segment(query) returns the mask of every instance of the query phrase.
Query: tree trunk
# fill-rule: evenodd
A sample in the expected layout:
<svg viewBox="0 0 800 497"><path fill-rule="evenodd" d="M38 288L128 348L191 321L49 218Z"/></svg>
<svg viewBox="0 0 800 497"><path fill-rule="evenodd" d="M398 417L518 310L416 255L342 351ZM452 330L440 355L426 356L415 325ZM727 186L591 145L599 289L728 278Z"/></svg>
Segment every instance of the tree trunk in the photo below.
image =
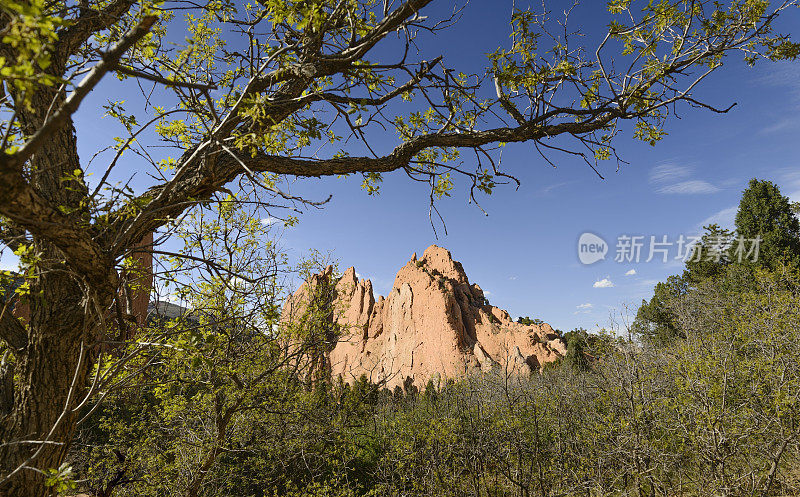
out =
<svg viewBox="0 0 800 497"><path fill-rule="evenodd" d="M12 409L0 418L0 479L16 471L4 485L0 485L0 496L41 497L53 494L53 489L45 487L45 470L59 468L64 461L76 427L77 415L72 409L82 400L87 388L87 375L94 361L98 335L96 312L88 312L84 278L65 264L63 254L49 242L33 237L33 247L40 260L35 265L36 276L29 280L32 289L26 299L28 308L27 345L15 354L16 359ZM87 190L81 181L65 181L64 177L73 177L80 166L74 127L71 122L55 133L28 162L30 185L55 208L64 207L74 221L88 220ZM26 134L31 135L42 126L50 110L61 105L66 95L60 89L43 87L32 98L32 110L19 105L18 115ZM105 310L110 304L113 295L95 295L93 305ZM55 75L64 68L52 67ZM17 470L22 463L28 466ZM44 440L52 443L35 443Z"/></svg>
<svg viewBox="0 0 800 497"><path fill-rule="evenodd" d="M81 304L82 293L76 283L63 274L52 273L42 276L40 284L42 295L31 301L31 321L29 331L29 344L17 361L13 411L3 420L2 439L9 444L0 448L0 458L3 474L7 474L34 456L27 464L27 468L20 469L2 489L2 494L10 496L39 497L50 495L52 490L44 485L45 478L38 470L58 469L64 460L75 429L77 414L72 410L86 392L87 377L92 361L92 336L87 331L87 320ZM25 443L25 441L48 441L57 443Z"/></svg>

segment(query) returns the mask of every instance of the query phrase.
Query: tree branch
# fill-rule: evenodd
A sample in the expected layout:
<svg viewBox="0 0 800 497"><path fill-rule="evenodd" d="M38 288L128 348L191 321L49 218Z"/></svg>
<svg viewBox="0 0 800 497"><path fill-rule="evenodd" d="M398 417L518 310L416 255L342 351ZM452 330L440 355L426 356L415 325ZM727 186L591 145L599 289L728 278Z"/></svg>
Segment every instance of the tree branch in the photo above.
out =
<svg viewBox="0 0 800 497"><path fill-rule="evenodd" d="M328 92L311 93L296 100L300 106L319 101L327 101L345 105L350 104L366 106L378 106L383 105L405 92L414 89L426 75L430 74L433 67L441 61L442 57L438 56L433 61L423 61L417 73L404 84L378 97L356 97Z"/></svg>
<svg viewBox="0 0 800 497"><path fill-rule="evenodd" d="M569 133L579 135L602 129L610 122L624 114L619 109L611 109L591 119L580 122L571 121L550 125L542 125L537 122L528 122L517 127L504 127L481 131L458 133L434 133L421 135L399 145L390 153L381 157L346 157L323 159L306 159L259 153L253 155L243 151L214 149L206 143L206 152L200 152L198 148L187 151L184 156L184 160L193 162L181 164L176 168L179 172L169 183L152 188L146 192L142 198L156 199L144 207L142 212L129 231L128 238L133 239L155 230L184 211L188 201L199 202L206 200L224 185L244 172L243 163L254 172L264 172L305 177L340 175L364 172L389 172L406 167L417 153L430 148L474 148L497 142L521 142ZM129 222L120 218L112 232L121 232L123 223Z"/></svg>
<svg viewBox="0 0 800 497"><path fill-rule="evenodd" d="M143 79L162 84L168 87L179 87L196 89L201 90L206 90L217 89L217 85L172 80L165 77L137 70L118 63L113 66L114 70L123 74L131 77Z"/></svg>
<svg viewBox="0 0 800 497"><path fill-rule="evenodd" d="M69 56L74 55L83 44L95 33L109 28L120 21L121 17L135 4L137 0L114 0L101 10L88 10L71 25L59 33L58 52L63 61L67 60Z"/></svg>
<svg viewBox="0 0 800 497"><path fill-rule="evenodd" d="M92 238L88 229L79 227L69 218L55 209L24 180L21 174L6 167L0 167L0 198L8 199L0 204L0 213L19 225L24 226L32 234L49 241L59 248L73 268L83 273L95 288L102 289L113 295L116 284L116 274L109 258Z"/></svg>
<svg viewBox="0 0 800 497"><path fill-rule="evenodd" d="M15 226L6 219L0 219L0 241L13 251L17 250L23 242L27 241L27 238L25 230L17 226Z"/></svg>
<svg viewBox="0 0 800 497"><path fill-rule="evenodd" d="M147 34L157 18L156 16L149 16L142 19L139 24L124 35L120 42L103 55L101 60L78 85L73 92L66 100L36 132L15 154L5 156L0 161L0 168L19 169L52 134L56 130L66 124L70 117L78 108L81 102L100 81L107 72L113 69L120 58L139 40Z"/></svg>

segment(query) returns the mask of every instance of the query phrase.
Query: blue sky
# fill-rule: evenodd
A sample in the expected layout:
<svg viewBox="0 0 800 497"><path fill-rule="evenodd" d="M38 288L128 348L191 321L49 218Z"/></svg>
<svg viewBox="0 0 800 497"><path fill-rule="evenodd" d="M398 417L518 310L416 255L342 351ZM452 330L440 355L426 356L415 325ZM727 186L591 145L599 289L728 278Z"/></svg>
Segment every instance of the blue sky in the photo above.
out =
<svg viewBox="0 0 800 497"><path fill-rule="evenodd" d="M398 270L415 253L434 243L446 247L463 264L471 281L479 283L492 303L514 315L537 317L565 331L580 325L589 329L608 325L610 315L627 304L634 306L650 295L654 283L682 269L679 261L624 264L613 261L616 241L619 235L666 236L693 235L708 221L730 226L741 191L752 177L774 180L792 198L800 201L800 62L758 65L754 70L733 58L695 94L720 108L737 101L738 105L725 116L686 107L667 126L668 135L654 147L633 140L629 131L618 136L617 151L627 164L616 170L616 163L605 163L602 180L579 159L555 155L556 169L541 159L530 144L508 145L503 152L503 166L523 181L519 189L503 185L480 202L488 215L467 202L466 185L457 183L453 196L438 203L447 227L447 235L437 226L438 240L428 219L428 190L399 172L385 175L380 196L369 197L360 187L360 177L304 180L293 186L293 191L323 200L330 192L334 196L325 208L302 213L298 226L281 231L281 244L296 259L312 248L333 254L342 269L354 265L361 276L372 280L377 293L386 295ZM508 42L511 3L480 0L468 4L458 25L424 43L428 60L442 53L449 66L465 72L482 72L486 64L485 54ZM79 145L84 163L117 132L99 107L109 98L118 99L133 88L112 81L94 92L78 112ZM612 246L606 260L589 266L580 265L577 254L577 238L587 230L600 236ZM604 2L591 2L575 11L571 20L588 31L587 45L605 27ZM781 25L784 32L800 33L800 12L791 12ZM397 142L391 133L378 142L388 148ZM435 18L444 8L436 7L424 12ZM549 2L554 10L568 3ZM7 254L0 264L13 265Z"/></svg>
<svg viewBox="0 0 800 497"><path fill-rule="evenodd" d="M800 63L760 64L754 70L733 59L697 93L720 108L738 102L726 116L686 107L667 126L668 135L654 147L632 139L630 133L620 135L616 148L627 164L615 172L616 164L606 163L602 181L582 161L561 156L554 170L528 145L508 145L503 152L503 166L521 179L521 188L499 187L493 195L480 201L488 216L467 201L465 188L455 190L452 198L442 201L439 207L448 227L446 236L439 227L437 240L428 220L427 189L407 181L403 172L386 175L380 197L368 197L359 187L360 179L314 180L307 190L322 197L331 190L334 198L324 210L305 213L299 226L283 233L283 243L293 251L313 247L334 253L343 269L354 264L360 276L371 279L377 292L386 295L398 270L415 253L434 243L445 247L463 264L471 280L481 285L494 305L507 309L513 316L525 315L540 318L565 331L579 325L591 329L609 325L610 316L649 297L654 283L681 270L682 261L624 264L613 261L616 242L619 235L668 236L668 241L698 233L709 221L731 226L741 192L752 176L777 181L784 193L800 201ZM476 69L487 53L506 41L510 7L487 1L470 3L459 24L439 38L439 47L452 67ZM586 267L577 258L577 239L586 230L602 236L612 247L606 260ZM602 10L592 7L575 10L573 20L592 30L605 28ZM785 31L800 32L800 17L796 14L783 25ZM677 255L677 248L670 249L670 257Z"/></svg>
<svg viewBox="0 0 800 497"><path fill-rule="evenodd" d="M713 222L731 227L741 192L752 177L774 180L785 194L800 199L800 63L760 64L754 70L733 59L697 93L719 108L738 103L726 116L686 107L667 126L668 135L654 147L632 139L630 133L620 135L616 148L628 164L616 171L616 164L606 163L602 181L580 160L561 156L554 170L528 145L508 145L503 152L503 165L523 181L518 191L511 186L498 188L492 197L480 199L488 217L467 201L465 188L455 190L452 198L442 201L439 207L447 225L447 236L439 228L437 240L428 220L427 189L407 181L403 172L386 175L380 197L368 197L359 187L360 179L315 180L303 189L321 196L332 191L333 199L324 210L305 213L299 226L283 233L285 247L301 251L311 247L334 253L343 269L354 264L360 276L371 279L377 292L386 295L398 270L415 253L434 243L445 247L463 264L471 280L481 285L494 305L508 310L514 316L525 315L540 318L565 331L578 326L595 329L609 325L611 316L650 297L654 283L681 270L682 261L623 264L613 260L618 235L646 236L644 259L650 236L668 236L668 241L698 233L703 225ZM483 55L506 41L510 7L487 1L470 3L460 23L439 38L439 47L452 67L476 69L485 60ZM602 236L612 248L606 260L586 267L577 258L577 238L586 230ZM573 20L592 30L605 28L602 10L592 7L575 10ZM800 32L800 16L796 13L783 24L784 31ZM671 247L669 257L677 255L677 247Z"/></svg>

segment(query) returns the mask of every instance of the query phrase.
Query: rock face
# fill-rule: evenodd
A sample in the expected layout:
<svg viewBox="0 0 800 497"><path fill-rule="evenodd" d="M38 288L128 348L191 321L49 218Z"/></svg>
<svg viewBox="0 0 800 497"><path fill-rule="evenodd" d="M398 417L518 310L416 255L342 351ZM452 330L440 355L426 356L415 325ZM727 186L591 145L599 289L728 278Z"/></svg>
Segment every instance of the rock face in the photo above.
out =
<svg viewBox="0 0 800 497"><path fill-rule="evenodd" d="M337 338L327 352L327 362L331 375L350 382L365 374L372 382L382 382L390 388L410 383L423 388L430 379L437 383L448 378L459 378L476 371L487 372L497 368L517 374L528 374L561 357L566 353L565 343L548 324L527 326L514 322L506 311L490 305L479 285L470 283L461 264L453 260L449 250L433 245L418 260L416 255L398 272L389 296L374 299L371 281L357 279L354 267L349 268L327 294L331 311L328 317L335 326ZM302 285L284 307L282 318L285 323L300 319L308 304L309 296L322 294L316 290L327 274L317 275Z"/></svg>

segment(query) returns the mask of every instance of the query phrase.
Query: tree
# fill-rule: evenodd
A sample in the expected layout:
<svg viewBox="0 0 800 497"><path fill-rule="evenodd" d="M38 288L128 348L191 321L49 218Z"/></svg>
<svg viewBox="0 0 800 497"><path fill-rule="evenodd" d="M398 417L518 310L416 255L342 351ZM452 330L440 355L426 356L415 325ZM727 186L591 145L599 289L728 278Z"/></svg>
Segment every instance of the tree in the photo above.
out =
<svg viewBox="0 0 800 497"><path fill-rule="evenodd" d="M632 328L637 335L654 344L667 344L678 338L682 337L682 333L677 326L675 312L671 309L674 300L688 291L687 270L682 276L674 275L668 277L666 282L660 282L655 285L653 297L648 301L643 300L635 319Z"/></svg>
<svg viewBox="0 0 800 497"><path fill-rule="evenodd" d="M800 314L798 304L798 274L796 269L784 266L771 270L755 267L749 287L721 287L715 279L705 281L674 306L678 324L687 338L663 356L667 364L662 374L672 378L677 388L667 406L678 414L674 426L691 426L680 438L680 446L686 447L695 473L712 495L736 484L741 494L779 495L797 484L782 469L794 466L797 454L789 449L798 445L797 423L800 415L800 396L784 392L796 392L800 381L798 355ZM762 396L752 396L753 391L763 392Z"/></svg>
<svg viewBox="0 0 800 497"><path fill-rule="evenodd" d="M523 316L520 316L517 321L519 323L527 326L532 325L538 325L545 324L543 320L537 318L533 319L527 316L521 317Z"/></svg>
<svg viewBox="0 0 800 497"><path fill-rule="evenodd" d="M336 307L336 281L335 269L331 264L322 270L314 260L301 269L301 275L304 279L305 290L291 298L285 307L281 326L284 334L300 347L301 353L296 358L295 368L303 372L307 388L312 389L319 385L330 381L331 366L329 360L329 353L343 335L344 327L337 321L342 311Z"/></svg>
<svg viewBox="0 0 800 497"><path fill-rule="evenodd" d="M685 262L686 271L682 277L690 284L696 285L707 279L720 276L733 261L734 257L732 253L735 249L733 233L715 224L704 226L705 232L697 244L693 246Z"/></svg>
<svg viewBox="0 0 800 497"><path fill-rule="evenodd" d="M499 181L513 179L513 171L503 171L491 152L500 143L528 142L541 153L563 151L582 157L591 166L614 155L613 142L621 120L635 122L635 137L653 144L664 135L663 125L678 103L724 112L694 98L692 91L737 50L747 61L795 59L800 47L772 29L777 18L799 0L784 0L772 7L761 1L731 0L727 6L707 0L677 0L655 3L615 0L608 5L612 16L607 36L595 50L576 46L576 28L557 39L558 20L528 11L513 12L511 45L491 53L487 75L466 75L450 69L441 57L414 54L416 37L445 28L455 18L432 21L423 11L432 0L410 0L387 3L358 0L267 0L244 6L228 1L138 3L133 0L79 1L8 0L0 5L0 65L3 130L0 159L0 239L24 261L27 286L18 298L27 301L31 318L25 325L7 311L0 318L0 333L14 364L5 368L2 414L0 425L0 484L7 495L40 496L49 493L45 473L61 466L77 423L76 409L92 391L87 385L99 350L126 328L118 297L126 283L124 261L141 239L159 230L166 235L185 211L233 188L251 190L272 210L310 203L284 192L280 185L285 176L310 177L363 174L365 189L374 194L384 173L400 170L429 185L432 201L450 192L455 174L467 178L471 194L490 193ZM88 94L100 85L129 95L129 102L108 102L106 114L117 119L127 132L93 158L101 173L90 179L90 160L78 154L75 114ZM398 144L391 151L369 146L371 131L398 130ZM128 187L131 170L149 171L149 187L135 190ZM347 139L361 140L369 155L352 155L342 148ZM547 143L558 134L576 139L575 151ZM459 157L462 150L475 151L476 168L467 168ZM147 111L137 116L125 110L135 97ZM396 32L400 43L381 43ZM486 85L497 96L486 100ZM139 98L129 89L143 88Z"/></svg>
<svg viewBox="0 0 800 497"><path fill-rule="evenodd" d="M567 351L564 360L567 365L579 371L588 371L590 367L589 359L587 350L588 346L588 333L584 328L579 328L566 333Z"/></svg>
<svg viewBox="0 0 800 497"><path fill-rule="evenodd" d="M563 339L567 344L567 350L564 361L567 365L574 368L578 371L588 371L591 367L593 361L600 359L613 352L616 348L616 341L611 333L604 329L596 333L589 333L585 328L576 328L563 334Z"/></svg>
<svg viewBox="0 0 800 497"><path fill-rule="evenodd" d="M782 195L778 186L769 181L752 179L743 193L735 219L737 236L748 241L760 239L758 257L755 263L760 267L774 268L782 263L800 267L800 223L788 198Z"/></svg>
<svg viewBox="0 0 800 497"><path fill-rule="evenodd" d="M690 250L682 275L670 276L667 281L656 285L653 297L649 301L643 301L633 326L634 331L640 336L655 344L668 344L676 338L685 338L685 334L678 329L674 308L676 300L696 288L711 281L719 291L735 291L742 292L753 290L754 272L756 268L778 268L788 265L796 267L800 264L800 225L789 199L781 194L778 186L769 181L752 179L743 193L737 213L735 233L714 224L704 227L705 231L702 237Z"/></svg>
<svg viewBox="0 0 800 497"><path fill-rule="evenodd" d="M424 398L430 401L435 401L439 393L437 387L432 378L431 377L426 384L424 391Z"/></svg>
<svg viewBox="0 0 800 497"><path fill-rule="evenodd" d="M263 420L270 413L284 408L300 389L289 366L292 356L286 341L277 336L281 290L276 281L286 270L285 258L270 239L269 227L237 207L238 199L226 198L213 209L194 209L177 230L184 247L164 261L172 264L158 276L188 308L191 314L171 320L157 321L139 331L137 341L128 344L129 354L99 359L98 371L112 368L121 361L128 365L106 392L111 399L100 424L107 437L86 444L100 454L99 461L126 458L110 456L121 451L127 453L127 464L111 465L113 477L98 470L94 457L85 462L81 479L89 477L91 494L110 495L124 484L141 484L195 497L213 480L212 489L223 484L211 474L224 456L251 427L258 415ZM143 379L135 371L148 370ZM105 408L92 401L91 408Z"/></svg>

